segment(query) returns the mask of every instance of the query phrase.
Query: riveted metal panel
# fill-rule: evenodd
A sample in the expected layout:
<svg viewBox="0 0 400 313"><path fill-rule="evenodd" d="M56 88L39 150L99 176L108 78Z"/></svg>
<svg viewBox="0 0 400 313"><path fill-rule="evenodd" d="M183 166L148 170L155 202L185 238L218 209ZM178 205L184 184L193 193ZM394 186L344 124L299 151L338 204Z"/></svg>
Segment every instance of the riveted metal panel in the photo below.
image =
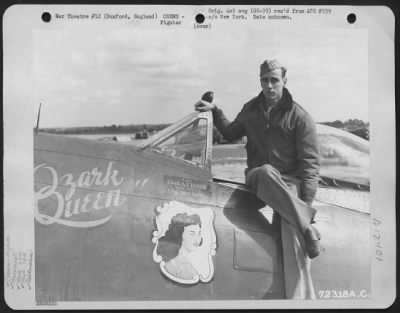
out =
<svg viewBox="0 0 400 313"><path fill-rule="evenodd" d="M271 273L280 273L281 270L279 254L276 242L274 237L265 233L259 232L234 230L234 269L242 271L251 271Z"/></svg>

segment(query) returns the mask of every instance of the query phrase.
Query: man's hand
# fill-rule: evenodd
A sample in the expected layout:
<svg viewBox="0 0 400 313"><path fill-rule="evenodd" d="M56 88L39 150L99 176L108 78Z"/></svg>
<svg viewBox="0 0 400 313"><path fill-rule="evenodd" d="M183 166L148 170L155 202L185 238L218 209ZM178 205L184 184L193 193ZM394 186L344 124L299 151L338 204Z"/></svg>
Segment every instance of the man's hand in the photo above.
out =
<svg viewBox="0 0 400 313"><path fill-rule="evenodd" d="M215 108L215 104L202 100L201 100L195 103L195 110L199 111L200 112L206 112L211 110Z"/></svg>
<svg viewBox="0 0 400 313"><path fill-rule="evenodd" d="M213 102L214 93L211 91L207 91L207 92L203 94L201 100L196 103L195 106L195 110L199 111L200 112L204 112L209 111L215 108L215 104L211 103Z"/></svg>

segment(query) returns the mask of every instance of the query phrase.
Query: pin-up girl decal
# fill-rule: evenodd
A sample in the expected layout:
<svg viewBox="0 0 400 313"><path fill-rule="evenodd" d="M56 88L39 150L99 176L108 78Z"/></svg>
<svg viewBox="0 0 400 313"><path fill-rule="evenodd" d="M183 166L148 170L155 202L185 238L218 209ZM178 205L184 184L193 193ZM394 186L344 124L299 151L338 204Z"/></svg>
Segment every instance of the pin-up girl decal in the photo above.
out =
<svg viewBox="0 0 400 313"><path fill-rule="evenodd" d="M200 281L207 282L211 280L214 270L212 256L215 255L216 241L215 232L213 226L213 211L209 208L203 208L197 209L189 207L182 203L173 201L163 207L156 210L160 213L156 216L156 222L158 230L153 233L153 241L155 244L153 255L154 260L160 264L160 268L164 275L177 282L187 284L193 284Z"/></svg>

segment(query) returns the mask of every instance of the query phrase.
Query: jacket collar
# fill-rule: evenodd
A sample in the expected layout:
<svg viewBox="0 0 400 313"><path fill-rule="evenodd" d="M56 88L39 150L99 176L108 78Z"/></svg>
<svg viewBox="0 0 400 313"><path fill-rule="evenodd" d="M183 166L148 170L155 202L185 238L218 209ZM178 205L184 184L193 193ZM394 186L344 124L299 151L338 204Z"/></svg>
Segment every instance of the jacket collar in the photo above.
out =
<svg viewBox="0 0 400 313"><path fill-rule="evenodd" d="M292 96L286 87L283 90L282 97L280 101L277 106L277 110L288 111L290 111L293 107L293 100ZM264 110L263 106L264 104L265 99L263 94L261 90L258 96L256 101L258 104L258 108L262 110Z"/></svg>

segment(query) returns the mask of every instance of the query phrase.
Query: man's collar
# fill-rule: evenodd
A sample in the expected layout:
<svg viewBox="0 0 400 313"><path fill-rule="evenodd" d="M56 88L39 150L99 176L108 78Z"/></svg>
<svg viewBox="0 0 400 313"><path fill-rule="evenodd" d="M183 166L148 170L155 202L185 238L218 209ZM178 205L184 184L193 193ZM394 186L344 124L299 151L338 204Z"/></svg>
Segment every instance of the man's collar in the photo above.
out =
<svg viewBox="0 0 400 313"><path fill-rule="evenodd" d="M293 99L290 93L287 88L284 88L283 90L282 97L276 107L279 110L288 111L292 109L293 105ZM265 97L264 96L262 90L258 96L258 102L261 109L264 110Z"/></svg>

